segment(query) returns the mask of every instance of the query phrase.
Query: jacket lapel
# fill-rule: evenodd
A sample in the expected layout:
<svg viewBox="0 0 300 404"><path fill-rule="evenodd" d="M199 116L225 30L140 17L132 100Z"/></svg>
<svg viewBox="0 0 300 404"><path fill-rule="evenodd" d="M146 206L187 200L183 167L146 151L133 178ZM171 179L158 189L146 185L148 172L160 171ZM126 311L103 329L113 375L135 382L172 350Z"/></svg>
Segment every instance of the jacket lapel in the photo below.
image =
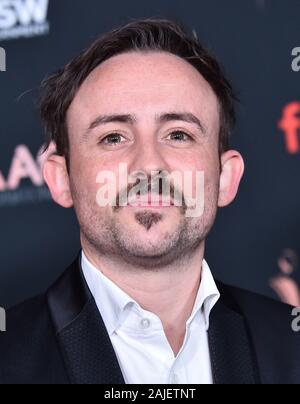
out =
<svg viewBox="0 0 300 404"><path fill-rule="evenodd" d="M48 292L48 303L55 328L57 337L70 381L73 384L125 384L124 379L117 358L106 329L95 302L87 286L81 271L80 257L79 257Z"/></svg>
<svg viewBox="0 0 300 404"><path fill-rule="evenodd" d="M210 325L208 334L214 382L216 384L260 384L259 375L254 353L244 318L227 296L226 292L221 283L217 285L222 296L211 312Z"/></svg>

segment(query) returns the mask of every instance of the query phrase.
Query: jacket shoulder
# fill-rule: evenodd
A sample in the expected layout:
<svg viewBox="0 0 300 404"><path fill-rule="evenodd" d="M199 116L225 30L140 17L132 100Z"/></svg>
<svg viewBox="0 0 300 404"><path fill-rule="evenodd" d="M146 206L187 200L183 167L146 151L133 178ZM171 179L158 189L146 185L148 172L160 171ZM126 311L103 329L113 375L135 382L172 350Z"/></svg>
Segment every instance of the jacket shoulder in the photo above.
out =
<svg viewBox="0 0 300 404"><path fill-rule="evenodd" d="M66 378L61 365L61 358L54 330L48 309L46 295L41 295L18 305L6 312L6 331L0 334L0 383L26 384L37 383L57 383L58 380Z"/></svg>
<svg viewBox="0 0 300 404"><path fill-rule="evenodd" d="M255 293L251 292L235 287L222 284L218 281L217 285L225 302L233 307L243 316L250 341L252 345L264 384L275 383L279 384L300 383L300 333L293 330L293 322L296 320L292 313L293 307Z"/></svg>
<svg viewBox="0 0 300 404"><path fill-rule="evenodd" d="M262 316L264 317L267 311L271 316L275 314L277 318L284 318L288 317L291 318L293 307L273 299L238 287L225 284L221 282L217 282L218 287L221 293L227 301L232 303L236 305L246 314L251 315L255 315L256 318Z"/></svg>

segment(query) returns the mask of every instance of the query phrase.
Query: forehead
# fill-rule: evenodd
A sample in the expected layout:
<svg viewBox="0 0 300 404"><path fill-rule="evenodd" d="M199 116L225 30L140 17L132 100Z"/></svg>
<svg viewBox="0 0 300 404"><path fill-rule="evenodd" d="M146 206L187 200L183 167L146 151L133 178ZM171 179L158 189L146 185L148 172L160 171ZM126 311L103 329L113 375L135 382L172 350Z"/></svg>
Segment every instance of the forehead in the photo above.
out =
<svg viewBox="0 0 300 404"><path fill-rule="evenodd" d="M129 113L146 118L161 112L187 110L205 120L208 126L217 125L219 121L219 111L217 98L209 84L192 65L175 55L163 52L154 52L130 52L115 56L102 63L87 77L77 93L68 111L67 120L70 131L75 124L77 129L86 125L99 114L124 113Z"/></svg>

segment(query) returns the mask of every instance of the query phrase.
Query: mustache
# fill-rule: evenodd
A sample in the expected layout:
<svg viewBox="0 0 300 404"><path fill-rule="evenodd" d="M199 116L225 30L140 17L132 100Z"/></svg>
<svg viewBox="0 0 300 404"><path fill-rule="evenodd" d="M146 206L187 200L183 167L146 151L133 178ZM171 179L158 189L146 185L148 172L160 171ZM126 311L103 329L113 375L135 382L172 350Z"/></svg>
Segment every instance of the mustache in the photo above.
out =
<svg viewBox="0 0 300 404"><path fill-rule="evenodd" d="M117 194L116 199L116 206L113 208L115 212L119 210L125 206L120 206L121 200L124 200L124 197L128 197L133 189L143 183L136 195L140 197L148 195L149 193L154 196L155 195L163 197L170 197L170 200L174 200L178 197L182 202L181 206L177 206L184 214L188 208L188 207L185 201L184 195L182 191L174 186L168 179L167 177L154 177L148 176L146 181L144 177L141 179L138 177L134 183L130 183Z"/></svg>

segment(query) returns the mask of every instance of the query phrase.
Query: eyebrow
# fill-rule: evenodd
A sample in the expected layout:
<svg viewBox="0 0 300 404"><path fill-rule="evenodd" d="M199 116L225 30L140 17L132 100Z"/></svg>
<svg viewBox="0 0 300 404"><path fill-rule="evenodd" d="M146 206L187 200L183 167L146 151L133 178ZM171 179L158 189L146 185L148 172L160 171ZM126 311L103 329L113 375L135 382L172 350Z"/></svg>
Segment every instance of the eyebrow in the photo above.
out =
<svg viewBox="0 0 300 404"><path fill-rule="evenodd" d="M198 127L203 134L206 134L207 130L206 126L202 123L200 119L193 114L188 112L169 112L156 116L156 123L164 123L174 121L181 121L194 124ZM113 114L111 115L101 115L96 118L89 126L88 131L87 129L86 136L89 132L98 127L110 123L124 123L134 125L138 122L134 115L126 114Z"/></svg>

